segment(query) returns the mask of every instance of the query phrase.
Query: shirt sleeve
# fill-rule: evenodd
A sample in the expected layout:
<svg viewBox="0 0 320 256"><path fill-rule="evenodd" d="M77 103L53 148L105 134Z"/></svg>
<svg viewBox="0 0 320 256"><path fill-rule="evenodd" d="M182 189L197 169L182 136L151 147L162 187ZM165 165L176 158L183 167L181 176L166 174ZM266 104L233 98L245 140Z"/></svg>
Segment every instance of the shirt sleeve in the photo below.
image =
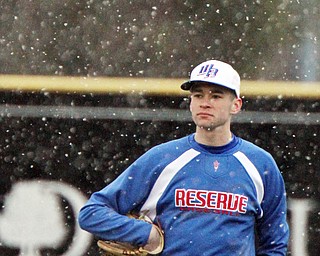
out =
<svg viewBox="0 0 320 256"><path fill-rule="evenodd" d="M257 255L262 256L284 256L286 255L289 236L289 229L287 221L287 207L285 185L281 174L275 162L270 155L270 160L266 167L263 178L265 185L265 195L261 205L263 210L263 217L257 220L257 230L258 240Z"/></svg>
<svg viewBox="0 0 320 256"><path fill-rule="evenodd" d="M127 242L135 245L142 246L146 244L151 230L152 225L143 221L130 218L126 216L127 213L139 209L145 200L149 192L159 173L158 167L152 163L152 153L148 152L138 159L121 174L117 179L101 190L92 194L88 201L82 208L79 213L78 221L81 228L93 234L101 239L123 242Z"/></svg>

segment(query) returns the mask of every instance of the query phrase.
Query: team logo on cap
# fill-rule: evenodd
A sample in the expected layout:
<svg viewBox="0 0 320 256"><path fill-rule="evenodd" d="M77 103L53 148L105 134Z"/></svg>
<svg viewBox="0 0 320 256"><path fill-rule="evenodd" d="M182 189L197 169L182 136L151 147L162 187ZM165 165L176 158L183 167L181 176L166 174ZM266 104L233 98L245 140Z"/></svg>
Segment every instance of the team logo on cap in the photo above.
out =
<svg viewBox="0 0 320 256"><path fill-rule="evenodd" d="M215 77L217 74L219 70L216 68L214 68L214 64L210 64L206 65L203 65L200 70L198 75L203 75L207 77Z"/></svg>

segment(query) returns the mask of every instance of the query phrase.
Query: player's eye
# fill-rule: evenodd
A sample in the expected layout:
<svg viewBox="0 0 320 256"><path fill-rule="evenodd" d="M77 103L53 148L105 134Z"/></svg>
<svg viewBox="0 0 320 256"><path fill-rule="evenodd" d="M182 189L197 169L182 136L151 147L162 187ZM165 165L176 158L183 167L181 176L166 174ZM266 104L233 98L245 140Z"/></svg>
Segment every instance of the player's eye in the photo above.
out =
<svg viewBox="0 0 320 256"><path fill-rule="evenodd" d="M216 99L222 98L223 97L219 94L213 94L211 97L211 98Z"/></svg>
<svg viewBox="0 0 320 256"><path fill-rule="evenodd" d="M204 96L200 93L195 93L191 96L194 98L201 98Z"/></svg>

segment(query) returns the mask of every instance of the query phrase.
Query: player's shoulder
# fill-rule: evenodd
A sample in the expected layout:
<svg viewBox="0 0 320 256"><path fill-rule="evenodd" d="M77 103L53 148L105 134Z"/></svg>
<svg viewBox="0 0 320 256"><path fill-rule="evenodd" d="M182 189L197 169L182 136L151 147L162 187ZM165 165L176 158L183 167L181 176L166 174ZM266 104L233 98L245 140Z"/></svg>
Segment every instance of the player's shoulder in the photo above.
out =
<svg viewBox="0 0 320 256"><path fill-rule="evenodd" d="M169 152L174 151L178 152L179 151L183 151L189 148L190 148L190 146L188 142L188 137L190 136L186 136L184 137L175 139L159 144L152 148L152 150L157 151L162 151Z"/></svg>
<svg viewBox="0 0 320 256"><path fill-rule="evenodd" d="M272 155L265 149L251 142L242 139L240 148L239 149L254 165L259 170L262 175L264 175L267 173L280 174L276 161ZM269 170L266 173L265 170Z"/></svg>
<svg viewBox="0 0 320 256"><path fill-rule="evenodd" d="M153 147L146 152L147 155L152 155L153 158L158 157L160 158L166 156L170 156L174 157L178 156L189 149L190 149L190 144L188 143L188 139L189 135L184 137L175 139L165 142L164 142Z"/></svg>
<svg viewBox="0 0 320 256"><path fill-rule="evenodd" d="M153 147L143 154L138 160L139 161L148 162L151 164L149 165L155 164L160 165L158 164L164 165L172 161L181 155L190 148L190 146L188 142L188 136L185 137L168 141L157 145Z"/></svg>
<svg viewBox="0 0 320 256"><path fill-rule="evenodd" d="M240 138L241 143L240 150L241 151L248 156L255 156L255 158L260 157L264 158L271 159L273 158L271 154L265 149L247 140L243 139Z"/></svg>

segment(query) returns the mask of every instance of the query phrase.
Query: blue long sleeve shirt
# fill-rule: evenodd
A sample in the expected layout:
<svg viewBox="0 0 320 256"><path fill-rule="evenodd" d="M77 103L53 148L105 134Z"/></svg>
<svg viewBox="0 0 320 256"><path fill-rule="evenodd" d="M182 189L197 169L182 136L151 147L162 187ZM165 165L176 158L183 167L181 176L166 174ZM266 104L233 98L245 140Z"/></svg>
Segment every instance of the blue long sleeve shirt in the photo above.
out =
<svg viewBox="0 0 320 256"><path fill-rule="evenodd" d="M82 228L102 239L126 242L141 246L146 245L152 225L142 221L129 218L125 216L128 212L139 211L147 212L153 221L161 225L165 235L165 248L161 255L179 256L196 255L220 256L241 255L250 256L261 255L265 256L286 255L289 233L288 225L286 219L286 194L283 179L274 160L269 153L249 142L235 136L229 144L221 147L211 147L199 144L195 140L193 134L183 138L158 145L148 151L139 158L130 166L113 182L101 190L92 194L85 206L81 210L79 216L79 223Z"/></svg>

